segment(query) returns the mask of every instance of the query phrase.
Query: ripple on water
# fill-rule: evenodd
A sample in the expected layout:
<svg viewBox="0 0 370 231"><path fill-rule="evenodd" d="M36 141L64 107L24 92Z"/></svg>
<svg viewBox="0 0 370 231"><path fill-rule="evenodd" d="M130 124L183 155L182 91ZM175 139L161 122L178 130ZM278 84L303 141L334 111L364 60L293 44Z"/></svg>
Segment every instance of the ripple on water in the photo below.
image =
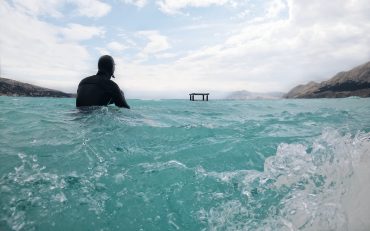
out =
<svg viewBox="0 0 370 231"><path fill-rule="evenodd" d="M369 194L370 137L368 133L359 131L370 131L368 113L370 109L369 101L358 99L329 100L225 101L214 101L193 103L186 101L132 101L132 110L121 110L110 107L97 108L91 111L74 110L74 99L54 99L8 98L0 97L1 112L0 123L0 230L73 230L77 226L89 230L304 230L368 230Z"/></svg>

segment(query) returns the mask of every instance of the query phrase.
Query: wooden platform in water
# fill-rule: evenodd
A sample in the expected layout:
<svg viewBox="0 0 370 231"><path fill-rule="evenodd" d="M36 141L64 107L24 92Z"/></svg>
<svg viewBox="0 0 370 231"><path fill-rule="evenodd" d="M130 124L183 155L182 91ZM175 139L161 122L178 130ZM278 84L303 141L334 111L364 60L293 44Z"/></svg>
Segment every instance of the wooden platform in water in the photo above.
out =
<svg viewBox="0 0 370 231"><path fill-rule="evenodd" d="M195 96L202 96L202 100L200 101L208 101L208 99L209 93L191 93L190 95L189 93L190 99L190 101L195 101Z"/></svg>

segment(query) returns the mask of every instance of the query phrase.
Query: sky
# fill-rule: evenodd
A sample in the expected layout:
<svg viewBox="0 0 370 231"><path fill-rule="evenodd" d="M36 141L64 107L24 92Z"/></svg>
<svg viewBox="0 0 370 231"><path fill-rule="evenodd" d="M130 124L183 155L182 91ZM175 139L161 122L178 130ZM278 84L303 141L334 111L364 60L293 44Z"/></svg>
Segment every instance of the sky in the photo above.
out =
<svg viewBox="0 0 370 231"><path fill-rule="evenodd" d="M312 81L320 81L328 79L338 72L348 70L357 65L370 61L370 0L156 0L0 0L0 56L1 76L71 93L76 92L79 81L88 76L96 74L98 60L101 55L110 54L116 61L115 81L124 91L127 98L188 98L188 94L194 92L210 92L212 97L221 98L233 91L244 90L255 92L287 92L294 86Z"/></svg>

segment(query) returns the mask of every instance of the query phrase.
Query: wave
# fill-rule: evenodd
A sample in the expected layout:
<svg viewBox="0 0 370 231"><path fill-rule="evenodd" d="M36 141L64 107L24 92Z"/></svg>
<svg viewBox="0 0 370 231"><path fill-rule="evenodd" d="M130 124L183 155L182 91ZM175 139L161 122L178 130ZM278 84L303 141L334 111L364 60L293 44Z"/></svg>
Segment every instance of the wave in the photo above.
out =
<svg viewBox="0 0 370 231"><path fill-rule="evenodd" d="M207 172L203 169L198 170L199 175L216 178L222 181L239 182L238 187L242 195L239 200L228 200L217 207L213 207L207 211L203 209L199 211L201 219L207 221L209 230L370 230L370 222L368 215L370 211L370 133L359 132L353 136L348 134L343 136L337 130L327 130L310 145L294 144L280 144L277 151L276 155L265 159L264 172L250 171L224 172L223 173Z"/></svg>
<svg viewBox="0 0 370 231"><path fill-rule="evenodd" d="M115 211L131 211L125 207L140 205L153 212L140 214L122 213L137 218L150 216L161 212L161 208L167 213L166 218L171 227L182 229L196 224L198 229L214 230L370 230L370 223L368 216L370 212L370 133L358 132L354 135L349 134L343 135L338 130L328 129L308 144L294 143L280 143L275 154L265 159L263 171L250 170L218 171L208 171L201 165L195 166L185 159L143 159L130 166L121 164L126 160L124 156L110 155L92 150L86 162L79 162L78 167L60 171L43 166L44 162L35 155L18 153L19 165L0 178L0 202L4 206L0 218L0 227L5 224L12 230L30 230L43 220L52 220L71 212L83 211L74 216L88 217L92 220L99 216L108 223L119 225L123 218L119 215L111 216ZM95 226L106 227L106 222L97 222ZM178 201L189 201L179 207ZM37 218L31 211L38 211ZM136 203L129 204L130 199ZM143 200L141 205L139 198Z"/></svg>

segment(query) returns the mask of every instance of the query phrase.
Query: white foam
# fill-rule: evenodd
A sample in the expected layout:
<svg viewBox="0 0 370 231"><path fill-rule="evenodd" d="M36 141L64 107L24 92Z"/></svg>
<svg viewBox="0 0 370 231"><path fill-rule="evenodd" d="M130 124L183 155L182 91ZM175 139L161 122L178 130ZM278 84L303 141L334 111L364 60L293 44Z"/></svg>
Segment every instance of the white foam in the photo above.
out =
<svg viewBox="0 0 370 231"><path fill-rule="evenodd" d="M278 148L276 155L265 159L265 172L229 172L221 173L207 172L201 169L196 172L229 182L236 177L240 178L241 173L246 175L240 184L241 192L246 198L244 204L237 201L227 201L217 207L211 208L206 214L209 230L237 230L241 228L245 230L297 230L370 230L370 133L359 133L354 136L341 134L334 130L327 130L309 146L298 144L281 144ZM269 204L266 217L256 223L251 222L251 218L259 214L253 209L264 206L262 200L267 189L279 193L282 197L277 205ZM244 223L240 224L240 216L246 216ZM247 204L253 202L257 205Z"/></svg>
<svg viewBox="0 0 370 231"><path fill-rule="evenodd" d="M165 162L147 163L143 163L138 165L142 167L148 172L153 171L159 171L165 169L174 168L187 169L188 167L184 164L176 160L171 160L169 161Z"/></svg>
<svg viewBox="0 0 370 231"><path fill-rule="evenodd" d="M348 226L354 229L351 230L370 230L370 163L370 141L369 136L363 135L365 136L359 136L355 139L354 144L352 144L359 148L353 150L357 159L354 163L354 169L353 174L350 181L348 182L349 184L348 192L344 196L342 202L344 209L347 212Z"/></svg>

